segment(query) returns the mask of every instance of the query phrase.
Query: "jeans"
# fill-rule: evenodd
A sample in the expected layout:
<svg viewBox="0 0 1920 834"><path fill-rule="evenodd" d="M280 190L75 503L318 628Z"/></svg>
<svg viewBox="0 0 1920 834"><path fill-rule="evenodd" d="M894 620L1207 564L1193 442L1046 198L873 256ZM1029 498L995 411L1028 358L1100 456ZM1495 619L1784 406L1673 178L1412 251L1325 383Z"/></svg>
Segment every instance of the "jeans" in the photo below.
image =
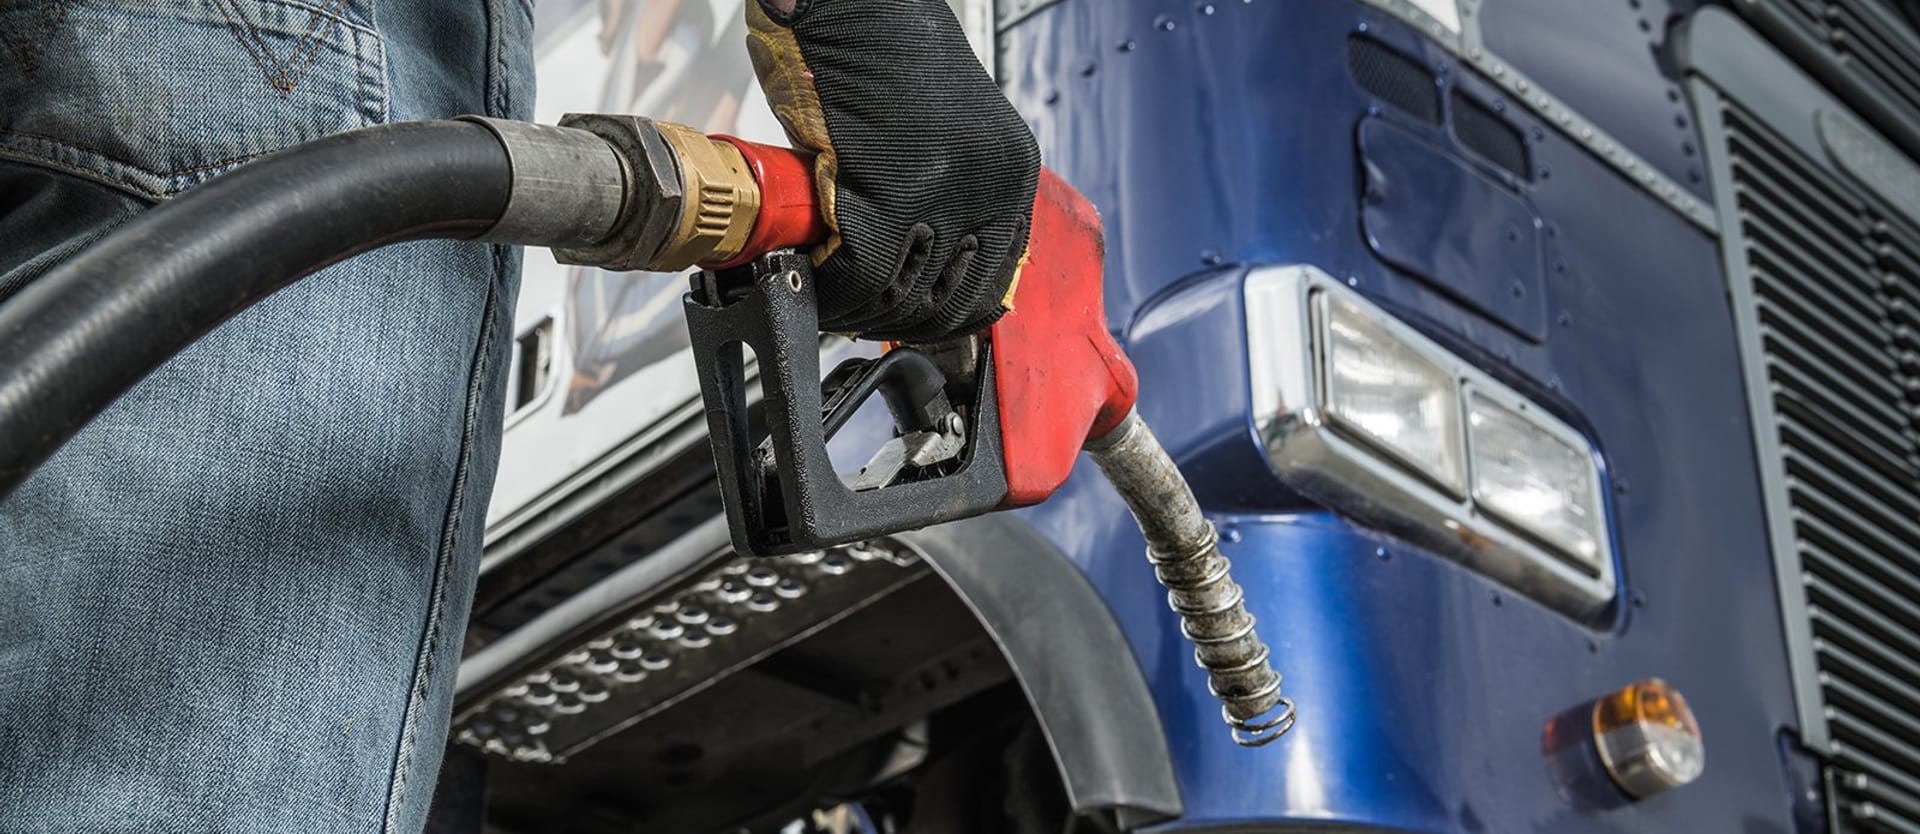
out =
<svg viewBox="0 0 1920 834"><path fill-rule="evenodd" d="M0 832L416 832L422 827L445 742L449 706L499 446L504 376L520 259L511 248L427 241L380 249L305 279L216 329L111 406L0 507ZM364 125L474 113L523 118L531 112L530 0L46 0L0 4L0 300L147 206L277 148Z"/></svg>

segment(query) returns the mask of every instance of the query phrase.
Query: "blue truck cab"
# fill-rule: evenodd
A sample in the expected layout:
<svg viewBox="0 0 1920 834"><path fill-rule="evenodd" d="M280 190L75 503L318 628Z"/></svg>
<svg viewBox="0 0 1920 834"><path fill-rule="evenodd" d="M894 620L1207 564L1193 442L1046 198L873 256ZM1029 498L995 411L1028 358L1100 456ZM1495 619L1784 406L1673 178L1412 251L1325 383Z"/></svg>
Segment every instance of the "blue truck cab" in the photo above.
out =
<svg viewBox="0 0 1920 834"><path fill-rule="evenodd" d="M696 399L658 406L544 481L515 468L560 428L509 429L503 486L516 503L495 513L456 706L454 774L485 783L489 831L1744 832L1920 832L1920 156L1920 5L1884 0L1004 0L960 5L1050 166L1093 201L1105 221L1107 322L1140 370L1139 412L1172 452L1210 514L1299 715L1290 734L1255 750L1232 742L1118 498L1088 463L1044 506L799 556L750 562L729 549ZM1595 700L1649 678L1682 694L1697 725L1705 769L1669 790L1625 790L1597 747ZM579 335L650 308L556 302L524 314L516 405L588 420ZM642 371L624 370L656 392L689 373L664 317ZM737 24L702 9L717 43Z"/></svg>

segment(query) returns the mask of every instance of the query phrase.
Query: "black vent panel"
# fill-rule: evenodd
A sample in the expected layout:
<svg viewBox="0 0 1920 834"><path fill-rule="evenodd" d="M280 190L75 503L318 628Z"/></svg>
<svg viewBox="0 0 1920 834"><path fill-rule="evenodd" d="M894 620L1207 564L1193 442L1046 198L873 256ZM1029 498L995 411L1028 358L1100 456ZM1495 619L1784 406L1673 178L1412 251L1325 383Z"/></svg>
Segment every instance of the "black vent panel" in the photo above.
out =
<svg viewBox="0 0 1920 834"><path fill-rule="evenodd" d="M1920 23L1915 15L1920 5L1912 0L1748 0L1735 4L1766 33L1857 110L1876 122L1881 129L1906 145L1909 153L1920 153Z"/></svg>
<svg viewBox="0 0 1920 834"><path fill-rule="evenodd" d="M1781 451L1794 551L1798 557L1831 751L1833 801L1843 831L1920 832L1920 434L1915 430L1920 388L1920 230L1877 197L1817 163L1737 106L1727 105L1723 112L1740 235L1744 240L1773 425L1755 428L1775 434Z"/></svg>
<svg viewBox="0 0 1920 834"><path fill-rule="evenodd" d="M1352 36L1348 41L1348 65L1350 73L1360 88L1375 98L1423 121L1437 125L1441 122L1441 101L1436 76L1418 61L1369 38Z"/></svg>
<svg viewBox="0 0 1920 834"><path fill-rule="evenodd" d="M1523 180L1530 179L1529 153L1523 134L1491 108L1475 99L1456 90L1451 94L1454 131L1461 144L1491 163L1504 169Z"/></svg>

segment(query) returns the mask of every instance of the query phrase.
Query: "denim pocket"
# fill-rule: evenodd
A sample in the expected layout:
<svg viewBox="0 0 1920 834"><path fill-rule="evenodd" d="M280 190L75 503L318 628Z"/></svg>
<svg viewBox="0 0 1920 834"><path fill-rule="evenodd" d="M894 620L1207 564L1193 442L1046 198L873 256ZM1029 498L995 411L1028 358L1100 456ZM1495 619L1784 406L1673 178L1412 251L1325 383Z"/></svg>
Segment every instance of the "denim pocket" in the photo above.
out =
<svg viewBox="0 0 1920 834"><path fill-rule="evenodd" d="M385 121L388 109L384 48L373 22L371 0L50 0L0 6L0 156L49 166L151 197L165 197L262 154L323 135Z"/></svg>

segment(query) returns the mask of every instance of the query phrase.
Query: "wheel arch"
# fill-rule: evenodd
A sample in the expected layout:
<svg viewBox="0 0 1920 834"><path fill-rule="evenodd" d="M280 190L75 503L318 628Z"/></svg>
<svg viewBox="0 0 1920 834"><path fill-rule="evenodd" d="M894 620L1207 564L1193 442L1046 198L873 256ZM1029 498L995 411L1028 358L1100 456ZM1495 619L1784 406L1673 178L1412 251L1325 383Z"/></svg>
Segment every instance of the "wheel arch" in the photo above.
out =
<svg viewBox="0 0 1920 834"><path fill-rule="evenodd" d="M1179 816L1183 808L1173 770L1166 735L1144 676L1119 625L1102 597L1063 551L1021 519L997 514L908 533L899 538L915 548L963 601L1002 652L1035 715L1055 759L1069 803L1076 813L1111 812L1124 829Z"/></svg>

